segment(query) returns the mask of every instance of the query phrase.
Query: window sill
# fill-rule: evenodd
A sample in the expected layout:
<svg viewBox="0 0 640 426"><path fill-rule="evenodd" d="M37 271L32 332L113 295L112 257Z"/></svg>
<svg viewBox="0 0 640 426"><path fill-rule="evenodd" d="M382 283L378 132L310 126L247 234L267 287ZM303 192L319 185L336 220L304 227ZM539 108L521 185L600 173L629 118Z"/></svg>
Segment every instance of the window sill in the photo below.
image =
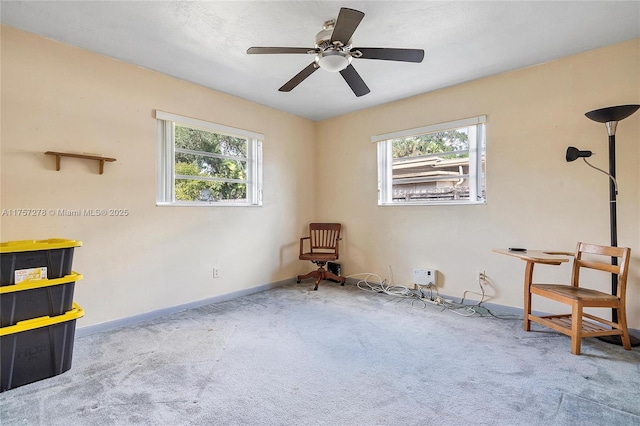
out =
<svg viewBox="0 0 640 426"><path fill-rule="evenodd" d="M166 202L156 202L156 206L161 207L261 207L262 204L236 203L196 203L178 202L174 203Z"/></svg>
<svg viewBox="0 0 640 426"><path fill-rule="evenodd" d="M378 207L387 207L410 206L432 206L455 205L487 205L487 200L475 201L476 202L468 201L457 201L449 200L451 201L429 202L413 202L391 203L378 203Z"/></svg>

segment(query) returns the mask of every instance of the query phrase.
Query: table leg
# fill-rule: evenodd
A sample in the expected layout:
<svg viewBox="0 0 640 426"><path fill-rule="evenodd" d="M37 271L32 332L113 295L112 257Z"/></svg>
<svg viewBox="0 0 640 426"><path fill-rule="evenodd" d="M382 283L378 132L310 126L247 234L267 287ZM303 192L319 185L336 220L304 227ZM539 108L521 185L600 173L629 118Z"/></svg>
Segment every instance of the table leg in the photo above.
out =
<svg viewBox="0 0 640 426"><path fill-rule="evenodd" d="M530 321L529 316L531 312L531 294L530 289L532 281L534 267L535 263L531 261L527 261L525 270L524 279L524 331L530 331Z"/></svg>

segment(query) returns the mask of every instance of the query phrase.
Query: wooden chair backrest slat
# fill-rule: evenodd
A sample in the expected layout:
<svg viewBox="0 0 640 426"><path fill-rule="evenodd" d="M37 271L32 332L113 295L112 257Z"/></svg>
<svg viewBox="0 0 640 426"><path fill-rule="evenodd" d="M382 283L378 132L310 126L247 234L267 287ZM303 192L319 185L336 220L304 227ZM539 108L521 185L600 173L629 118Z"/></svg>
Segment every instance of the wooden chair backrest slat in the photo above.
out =
<svg viewBox="0 0 640 426"><path fill-rule="evenodd" d="M619 274L620 270L620 265L613 265L605 263L593 261L581 260L576 260L580 267L586 268L603 271L612 273Z"/></svg>
<svg viewBox="0 0 640 426"><path fill-rule="evenodd" d="M310 247L312 252L320 250L333 250L337 251L338 243L340 236L341 224L337 223L312 223L309 225Z"/></svg>
<svg viewBox="0 0 640 426"><path fill-rule="evenodd" d="M614 247L583 243L578 243L577 248L577 252L588 253L598 255L609 256L622 257L624 253L625 249L624 247Z"/></svg>
<svg viewBox="0 0 640 426"><path fill-rule="evenodd" d="M630 248L605 246L592 244L578 243L575 254L572 277L572 286L579 287L580 268L584 268L603 271L617 275L617 297L624 299L626 292L626 285L630 256ZM607 257L607 262L594 260L590 258L588 260L582 258L584 254ZM611 258L618 258L618 265L612 265Z"/></svg>

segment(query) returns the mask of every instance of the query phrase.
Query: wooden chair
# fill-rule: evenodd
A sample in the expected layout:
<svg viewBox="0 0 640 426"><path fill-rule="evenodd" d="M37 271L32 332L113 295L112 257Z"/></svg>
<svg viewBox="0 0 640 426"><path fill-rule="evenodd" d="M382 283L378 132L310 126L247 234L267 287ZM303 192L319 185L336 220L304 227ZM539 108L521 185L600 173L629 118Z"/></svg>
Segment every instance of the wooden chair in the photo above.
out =
<svg viewBox="0 0 640 426"><path fill-rule="evenodd" d="M630 258L630 248L622 248L578 243L574 257L571 285L541 284L531 284L528 291L525 295L525 318L524 327L525 331L530 331L530 320L571 337L571 353L580 355L582 338L615 335L620 335L624 349L631 350L630 338L627 327L625 305L626 284ZM579 286L580 272L584 268L597 270L617 274L617 294L611 294ZM531 314L531 294L551 299L572 306L571 314L553 315L539 317ZM618 319L616 323L584 312L583 308L608 308L617 309ZM619 265L611 265L610 257L620 258ZM607 257L607 262L603 259L593 260L594 255ZM589 255L583 259L584 254Z"/></svg>
<svg viewBox="0 0 640 426"><path fill-rule="evenodd" d="M320 280L332 279L337 281L344 285L346 278L334 274L324 268L327 262L339 259L339 242L340 238L341 224L337 223L310 223L309 228L309 236L300 238L300 250L299 259L311 261L318 266L318 269L304 275L298 275L297 280L298 284L304 279L312 277L316 279L314 290L317 291ZM304 251L305 241L308 241L309 251Z"/></svg>

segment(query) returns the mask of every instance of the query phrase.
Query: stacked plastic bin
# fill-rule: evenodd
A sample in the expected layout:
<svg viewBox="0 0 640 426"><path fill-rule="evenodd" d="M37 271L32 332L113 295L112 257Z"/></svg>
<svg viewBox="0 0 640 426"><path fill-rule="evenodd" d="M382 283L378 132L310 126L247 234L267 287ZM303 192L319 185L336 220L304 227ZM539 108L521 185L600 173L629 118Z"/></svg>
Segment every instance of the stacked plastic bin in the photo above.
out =
<svg viewBox="0 0 640 426"><path fill-rule="evenodd" d="M76 320L84 315L84 311L73 301L75 282L82 279L82 275L72 271L74 248L83 245L80 241L61 239L31 240L0 243L0 392L60 374L70 369L71 365Z"/></svg>

